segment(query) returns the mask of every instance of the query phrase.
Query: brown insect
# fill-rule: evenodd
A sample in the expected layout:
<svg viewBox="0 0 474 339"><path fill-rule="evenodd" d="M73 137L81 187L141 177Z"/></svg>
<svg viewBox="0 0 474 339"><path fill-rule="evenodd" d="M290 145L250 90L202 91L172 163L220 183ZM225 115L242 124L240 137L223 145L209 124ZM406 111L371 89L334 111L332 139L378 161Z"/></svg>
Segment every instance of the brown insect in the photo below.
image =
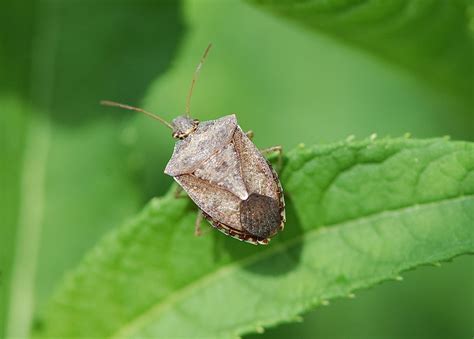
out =
<svg viewBox="0 0 474 339"><path fill-rule="evenodd" d="M230 236L254 244L268 244L270 238L283 229L285 221L285 206L282 188L277 174L270 163L262 155L269 152L278 152L281 160L281 146L259 151L252 142L252 132L244 133L238 124L234 114L214 120L200 122L190 117L190 103L194 87L202 66L211 46L209 44L194 74L186 104L186 114L175 118L171 124L154 114L138 108L110 101L101 101L105 105L119 107L144 113L160 121L171 129L173 138L179 139L175 145L173 154L166 167L164 172L172 177L197 205L200 211L196 220L195 231L196 235L200 235L200 226L203 215L215 228Z"/></svg>

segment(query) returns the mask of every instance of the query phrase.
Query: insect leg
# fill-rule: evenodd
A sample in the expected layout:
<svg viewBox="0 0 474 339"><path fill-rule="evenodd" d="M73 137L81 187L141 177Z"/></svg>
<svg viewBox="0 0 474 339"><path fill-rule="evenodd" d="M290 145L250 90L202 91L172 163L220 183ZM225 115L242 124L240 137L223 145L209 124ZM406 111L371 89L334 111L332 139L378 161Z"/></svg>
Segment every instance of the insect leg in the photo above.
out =
<svg viewBox="0 0 474 339"><path fill-rule="evenodd" d="M245 133L247 137L251 140L252 140L254 136L254 132L251 130L250 130Z"/></svg>
<svg viewBox="0 0 474 339"><path fill-rule="evenodd" d="M260 150L260 152L264 155L270 154L273 153L278 153L278 157L277 164L279 169L281 169L282 165L282 161L283 151L282 146L278 145L279 146L275 146L267 148Z"/></svg>
<svg viewBox="0 0 474 339"><path fill-rule="evenodd" d="M184 192L184 191L182 187L181 186L177 186L175 192L174 191L174 196L176 199L181 198L185 198L188 196L182 192Z"/></svg>
<svg viewBox="0 0 474 339"><path fill-rule="evenodd" d="M195 236L201 236L202 234L201 228L201 224L203 219L203 215L201 211L198 211L198 213L196 217L195 224L195 230L194 232Z"/></svg>

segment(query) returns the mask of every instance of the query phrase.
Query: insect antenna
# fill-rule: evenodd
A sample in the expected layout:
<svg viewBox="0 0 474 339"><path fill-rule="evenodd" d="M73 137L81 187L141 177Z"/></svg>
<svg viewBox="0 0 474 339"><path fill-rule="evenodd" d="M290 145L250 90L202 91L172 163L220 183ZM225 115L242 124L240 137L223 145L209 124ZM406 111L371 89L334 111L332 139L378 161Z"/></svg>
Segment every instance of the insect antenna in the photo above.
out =
<svg viewBox="0 0 474 339"><path fill-rule="evenodd" d="M186 110L185 112L188 117L190 114L190 104L194 86L198 78L200 70L206 59L209 51L212 46L211 42L207 47L194 73L189 92L187 97L186 106Z"/></svg>
<svg viewBox="0 0 474 339"><path fill-rule="evenodd" d="M174 131L174 127L172 125L162 118L155 114L136 107L131 106L111 101L105 100L103 100L99 103L105 106L117 107L129 110L140 112L145 114L154 119L159 121Z"/></svg>

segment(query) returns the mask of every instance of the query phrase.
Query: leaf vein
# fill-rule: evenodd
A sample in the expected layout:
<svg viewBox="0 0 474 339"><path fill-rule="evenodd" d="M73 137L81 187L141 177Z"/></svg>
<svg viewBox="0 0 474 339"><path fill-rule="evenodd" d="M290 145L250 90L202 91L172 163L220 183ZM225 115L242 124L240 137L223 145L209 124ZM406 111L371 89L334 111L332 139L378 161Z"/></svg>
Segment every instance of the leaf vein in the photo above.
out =
<svg viewBox="0 0 474 339"><path fill-rule="evenodd" d="M159 302L149 307L127 324L120 328L109 337L114 338L122 338L127 336L148 323L148 319L153 319L177 302L182 299L190 293L196 288L201 288L205 286L219 278L235 271L242 266L251 264L276 253L286 251L293 246L299 244L304 238L311 238L318 234L322 229L318 228L307 232L303 235L298 236L284 243L281 243L265 253L259 253L224 266L209 274L205 275L175 291ZM372 218L389 213L403 213L422 206L426 206L471 200L474 194L468 195L436 200L420 204L414 207L410 206L381 211L357 218L341 222L331 226L338 226L329 228L325 231L338 231L341 226L354 227Z"/></svg>

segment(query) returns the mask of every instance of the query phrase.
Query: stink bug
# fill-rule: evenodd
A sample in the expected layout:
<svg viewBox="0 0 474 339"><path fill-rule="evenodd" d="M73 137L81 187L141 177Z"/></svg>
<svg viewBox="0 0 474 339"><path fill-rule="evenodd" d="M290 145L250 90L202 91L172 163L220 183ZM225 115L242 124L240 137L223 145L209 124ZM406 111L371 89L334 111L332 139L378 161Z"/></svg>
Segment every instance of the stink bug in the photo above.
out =
<svg viewBox="0 0 474 339"><path fill-rule="evenodd" d="M264 158L263 153L270 151L278 151L281 159L281 146L259 151L251 141L252 132L244 133L233 114L214 120L201 122L190 117L190 102L194 86L203 63L211 46L209 44L194 74L186 103L186 113L174 119L171 124L154 114L138 108L109 101L101 101L103 105L119 107L144 113L160 121L171 129L173 138L178 139L175 145L173 154L164 171L174 179L200 209L196 223L196 234L200 234L200 224L203 216L216 228L227 235L252 244L268 244L270 238L283 229L285 221L285 206L282 188L277 174L270 163Z"/></svg>

